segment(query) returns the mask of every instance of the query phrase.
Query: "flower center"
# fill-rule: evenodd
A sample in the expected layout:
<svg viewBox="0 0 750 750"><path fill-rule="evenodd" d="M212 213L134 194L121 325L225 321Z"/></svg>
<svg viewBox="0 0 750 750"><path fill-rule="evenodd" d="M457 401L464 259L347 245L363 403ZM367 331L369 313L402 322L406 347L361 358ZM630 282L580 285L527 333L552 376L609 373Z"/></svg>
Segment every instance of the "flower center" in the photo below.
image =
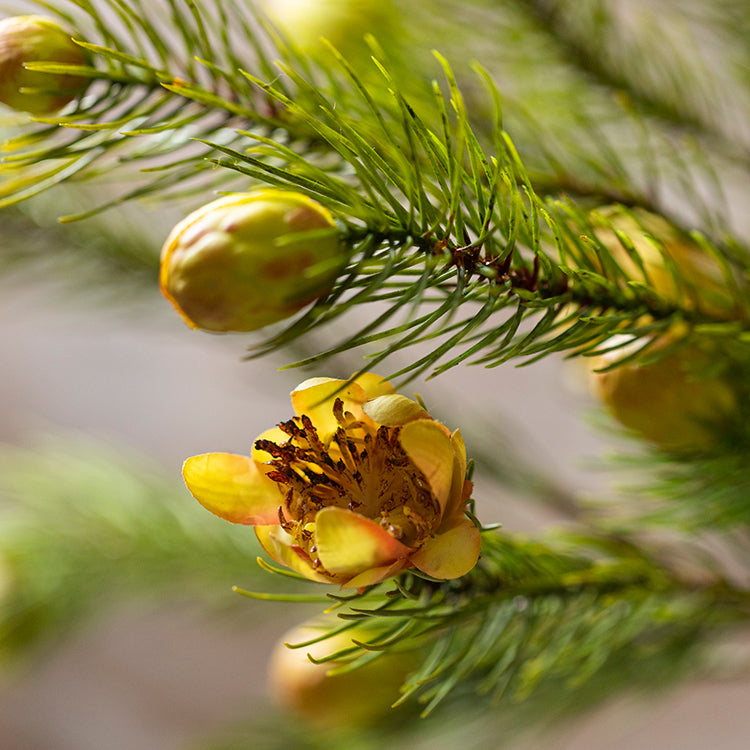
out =
<svg viewBox="0 0 750 750"><path fill-rule="evenodd" d="M337 429L327 442L323 442L309 417L304 415L279 424L280 429L290 437L281 445L268 440L256 440L255 447L271 455L269 478L278 484L284 495L284 502L280 512L280 524L294 537L295 541L316 563L313 533L316 513L323 508L331 506L345 508L377 522L397 539L408 546L418 547L433 531L440 521L441 509L423 474L411 461L399 442L400 427L373 426L357 419L351 412L344 412L342 399L335 399L333 412L338 424Z"/></svg>

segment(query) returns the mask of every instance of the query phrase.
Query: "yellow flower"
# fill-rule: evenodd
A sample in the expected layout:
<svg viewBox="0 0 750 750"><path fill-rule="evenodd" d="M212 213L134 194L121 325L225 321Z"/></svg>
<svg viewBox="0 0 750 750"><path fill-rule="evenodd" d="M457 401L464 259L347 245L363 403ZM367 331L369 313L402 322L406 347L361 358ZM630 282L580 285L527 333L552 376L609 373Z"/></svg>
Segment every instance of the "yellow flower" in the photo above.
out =
<svg viewBox="0 0 750 750"><path fill-rule="evenodd" d="M480 549L480 532L463 511L471 492L471 483L465 481L466 453L462 437L431 417L418 403L396 393L389 383L370 373L358 376L353 382L319 377L305 381L290 394L296 416L263 433L255 442L251 457L214 452L187 459L182 473L189 490L204 507L230 522L254 525L261 545L272 558L312 580L360 588L380 582L412 566L435 578L450 579L462 576L476 564Z"/></svg>
<svg viewBox="0 0 750 750"><path fill-rule="evenodd" d="M84 49L73 42L70 33L57 24L54 19L39 15L9 16L0 21L0 101L12 108L38 115L47 114L57 111L82 94L90 81L85 77L28 70L24 64L32 62L62 63L82 66L89 64L88 56Z"/></svg>

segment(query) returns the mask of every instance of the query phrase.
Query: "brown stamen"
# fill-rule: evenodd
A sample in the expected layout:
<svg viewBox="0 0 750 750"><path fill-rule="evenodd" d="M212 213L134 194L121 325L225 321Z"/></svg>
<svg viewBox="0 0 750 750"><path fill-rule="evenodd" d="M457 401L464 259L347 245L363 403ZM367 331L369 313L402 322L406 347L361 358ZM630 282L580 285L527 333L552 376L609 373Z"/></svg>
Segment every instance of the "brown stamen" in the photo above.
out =
<svg viewBox="0 0 750 750"><path fill-rule="evenodd" d="M271 456L267 476L282 487L285 495L283 507L279 509L280 522L317 569L323 567L317 558L314 536L308 525L314 523L317 512L324 507L339 507L354 511L376 522L396 538L410 546L419 546L434 530L440 519L441 509L424 476L411 461L399 442L400 427L380 426L376 429L369 423L358 420L351 412L346 412L342 399L336 399L332 408L338 427L327 443L323 441L309 416L301 415L278 425L289 438L280 445L266 439L256 440L255 447Z"/></svg>

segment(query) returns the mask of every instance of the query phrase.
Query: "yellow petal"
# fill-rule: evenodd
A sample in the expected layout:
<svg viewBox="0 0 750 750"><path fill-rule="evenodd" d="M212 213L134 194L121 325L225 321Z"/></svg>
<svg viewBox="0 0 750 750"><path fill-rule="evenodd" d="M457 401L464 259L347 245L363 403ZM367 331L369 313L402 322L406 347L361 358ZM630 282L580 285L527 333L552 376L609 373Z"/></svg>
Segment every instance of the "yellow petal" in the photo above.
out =
<svg viewBox="0 0 750 750"><path fill-rule="evenodd" d="M451 436L452 443L454 448L454 452L459 462L459 471L461 479L465 477L467 465L467 456L465 443L459 429L456 429Z"/></svg>
<svg viewBox="0 0 750 750"><path fill-rule="evenodd" d="M266 476L252 459L246 456L223 453L208 453L188 458L183 465L183 478L192 495L207 509L216 515L234 523L253 525L278 522L278 509L283 501L277 485Z"/></svg>
<svg viewBox="0 0 750 750"><path fill-rule="evenodd" d="M426 541L410 558L412 563L420 570L430 576L441 579L454 579L466 574L476 565L479 557L481 545L481 535L476 526L467 518L462 518L457 524L443 533L435 535Z"/></svg>
<svg viewBox="0 0 750 750"><path fill-rule="evenodd" d="M296 387L293 392L302 391L308 388L327 383L340 382L340 380L328 377L314 377L305 380Z"/></svg>
<svg viewBox="0 0 750 750"><path fill-rule="evenodd" d="M313 378L302 382L291 394L292 404L297 416L308 415L316 428L321 439L325 440L333 434L338 426L333 413L333 405L336 398L342 399L345 411L352 411L359 420L363 415L361 405L368 399L365 391L356 383L351 383L345 386L346 380L327 378Z"/></svg>
<svg viewBox="0 0 750 750"><path fill-rule="evenodd" d="M379 396L396 393L391 383L380 376L372 373L361 373L354 381L362 387L365 392L368 399L373 399Z"/></svg>
<svg viewBox="0 0 750 750"><path fill-rule="evenodd" d="M444 512L444 520L448 519L457 514L462 514L462 508L468 497L464 498L464 488L467 465L466 448L460 431L456 429L451 436L451 439L454 451L454 463L452 481L449 500Z"/></svg>
<svg viewBox="0 0 750 750"><path fill-rule="evenodd" d="M315 570L306 555L295 549L292 537L281 527L277 525L257 525L255 529L256 535L263 549L272 559L311 580L326 583L331 583L329 579Z"/></svg>
<svg viewBox="0 0 750 750"><path fill-rule="evenodd" d="M401 559L389 565L369 569L355 576L347 582L342 584L342 588L354 588L361 589L381 582L396 575L406 567L412 565L408 559Z"/></svg>
<svg viewBox="0 0 750 750"><path fill-rule="evenodd" d="M335 507L325 507L317 513L315 519L315 541L317 548L317 554L324 568L333 574L356 575L373 568L389 565L399 559L407 557L412 550L401 543L376 523L365 517L346 509Z"/></svg>
<svg viewBox="0 0 750 750"><path fill-rule="evenodd" d="M429 419L430 415L419 403L402 395L393 393L376 397L366 402L362 407L365 414L376 423L389 427L400 426L416 419Z"/></svg>
<svg viewBox="0 0 750 750"><path fill-rule="evenodd" d="M401 428L399 439L401 445L411 460L420 470L426 478L435 497L444 511L450 494L454 469L454 447L447 429L438 421L421 419L407 423Z"/></svg>

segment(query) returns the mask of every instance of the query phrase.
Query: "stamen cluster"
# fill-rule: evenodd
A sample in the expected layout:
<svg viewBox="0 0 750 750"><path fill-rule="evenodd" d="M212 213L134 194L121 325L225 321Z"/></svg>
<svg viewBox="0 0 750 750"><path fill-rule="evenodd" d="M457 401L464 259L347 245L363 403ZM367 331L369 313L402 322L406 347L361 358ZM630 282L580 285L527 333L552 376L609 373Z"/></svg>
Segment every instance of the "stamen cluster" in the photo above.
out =
<svg viewBox="0 0 750 750"><path fill-rule="evenodd" d="M346 508L376 522L396 539L409 546L417 545L432 532L440 518L440 506L432 495L425 477L411 461L399 442L400 427L372 427L344 410L343 401L337 397L332 410L339 426L327 442L323 442L310 418L306 414L281 423L279 427L289 438L283 445L266 439L256 440L255 448L272 455L267 476L278 484L284 496L283 504L279 506L279 523L309 555L316 569L322 567L311 530L316 514L324 507Z"/></svg>

